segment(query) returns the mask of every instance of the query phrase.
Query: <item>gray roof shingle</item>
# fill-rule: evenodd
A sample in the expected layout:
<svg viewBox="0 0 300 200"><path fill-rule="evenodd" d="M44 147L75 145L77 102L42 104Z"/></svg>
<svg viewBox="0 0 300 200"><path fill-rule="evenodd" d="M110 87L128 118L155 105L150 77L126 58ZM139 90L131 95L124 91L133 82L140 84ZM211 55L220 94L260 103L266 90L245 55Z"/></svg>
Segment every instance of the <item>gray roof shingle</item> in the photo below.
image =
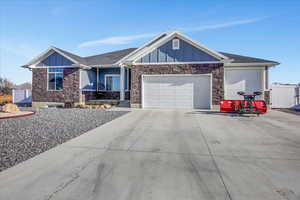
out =
<svg viewBox="0 0 300 200"><path fill-rule="evenodd" d="M218 52L224 55L230 59L231 59L235 60L231 63L275 63L280 64L278 63L279 62L273 61L257 58L245 56L234 54L222 52Z"/></svg>
<svg viewBox="0 0 300 200"><path fill-rule="evenodd" d="M130 48L126 49L110 52L98 55L86 57L84 57L85 60L87 65L102 65L113 64L117 62L135 50L137 49L135 48Z"/></svg>
<svg viewBox="0 0 300 200"><path fill-rule="evenodd" d="M92 65L108 65L117 63L120 60L138 48L129 48L121 50L106 53L92 56L85 57L81 57L69 52L55 47L57 49L73 59L77 61L82 64L91 66ZM234 59L232 63L270 63L279 64L278 62L257 58L239 55L230 53L220 52L218 52L224 55L230 59Z"/></svg>

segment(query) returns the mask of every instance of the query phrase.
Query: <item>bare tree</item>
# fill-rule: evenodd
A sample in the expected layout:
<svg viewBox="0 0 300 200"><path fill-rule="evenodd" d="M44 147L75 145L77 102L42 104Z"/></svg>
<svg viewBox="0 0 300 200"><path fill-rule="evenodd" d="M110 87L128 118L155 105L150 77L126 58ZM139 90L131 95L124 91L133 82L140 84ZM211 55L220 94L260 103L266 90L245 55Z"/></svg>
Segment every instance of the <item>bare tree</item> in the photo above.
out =
<svg viewBox="0 0 300 200"><path fill-rule="evenodd" d="M0 77L0 95L3 94L7 94L11 95L12 91L12 89L16 86L13 83L6 78Z"/></svg>

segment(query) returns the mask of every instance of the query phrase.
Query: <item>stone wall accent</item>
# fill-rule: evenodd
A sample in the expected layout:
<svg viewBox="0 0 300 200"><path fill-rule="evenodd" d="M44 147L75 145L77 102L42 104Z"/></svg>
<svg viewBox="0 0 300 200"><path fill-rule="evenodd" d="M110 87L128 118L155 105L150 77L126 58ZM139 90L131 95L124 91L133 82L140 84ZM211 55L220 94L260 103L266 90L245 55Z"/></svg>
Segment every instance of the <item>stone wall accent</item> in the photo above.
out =
<svg viewBox="0 0 300 200"><path fill-rule="evenodd" d="M32 69L32 101L35 102L73 102L77 103L80 102L79 77L79 69L77 68L64 68L63 90L59 91L48 91L47 84L47 68L35 68L37 69Z"/></svg>
<svg viewBox="0 0 300 200"><path fill-rule="evenodd" d="M270 105L270 91L264 91L264 99L267 105Z"/></svg>
<svg viewBox="0 0 300 200"><path fill-rule="evenodd" d="M193 64L171 65L134 65L131 69L132 75L130 100L132 105L141 105L141 78L143 74L153 75L158 74L205 74L212 73L212 105L219 105L220 100L224 98L224 72L223 63L217 64Z"/></svg>

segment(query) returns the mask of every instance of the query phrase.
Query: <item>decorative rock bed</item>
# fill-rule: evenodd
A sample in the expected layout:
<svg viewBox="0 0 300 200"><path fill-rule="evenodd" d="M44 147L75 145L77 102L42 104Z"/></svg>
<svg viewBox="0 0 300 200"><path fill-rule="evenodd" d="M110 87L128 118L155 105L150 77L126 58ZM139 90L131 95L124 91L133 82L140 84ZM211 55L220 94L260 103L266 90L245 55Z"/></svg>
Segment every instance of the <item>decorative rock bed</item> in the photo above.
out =
<svg viewBox="0 0 300 200"><path fill-rule="evenodd" d="M20 118L10 119L4 119L0 120L0 171L10 167L30 158L45 151L69 140L101 125L110 121L127 113L123 111L109 111L102 109L65 109L50 108L46 109L40 109L36 111L35 115Z"/></svg>

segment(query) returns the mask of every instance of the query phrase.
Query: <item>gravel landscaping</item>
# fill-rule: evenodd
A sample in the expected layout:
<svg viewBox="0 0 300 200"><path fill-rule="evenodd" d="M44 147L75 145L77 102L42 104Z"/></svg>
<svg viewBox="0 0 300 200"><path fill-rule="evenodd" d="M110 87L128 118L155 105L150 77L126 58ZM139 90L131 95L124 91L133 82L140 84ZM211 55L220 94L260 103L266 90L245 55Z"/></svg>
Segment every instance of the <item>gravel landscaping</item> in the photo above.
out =
<svg viewBox="0 0 300 200"><path fill-rule="evenodd" d="M31 116L12 119L4 119L0 120L0 172L7 168L8 168L56 146L99 126L127 113L123 111L108 111L97 109L58 109L52 108L50 109L41 109L37 111L35 115Z"/></svg>

